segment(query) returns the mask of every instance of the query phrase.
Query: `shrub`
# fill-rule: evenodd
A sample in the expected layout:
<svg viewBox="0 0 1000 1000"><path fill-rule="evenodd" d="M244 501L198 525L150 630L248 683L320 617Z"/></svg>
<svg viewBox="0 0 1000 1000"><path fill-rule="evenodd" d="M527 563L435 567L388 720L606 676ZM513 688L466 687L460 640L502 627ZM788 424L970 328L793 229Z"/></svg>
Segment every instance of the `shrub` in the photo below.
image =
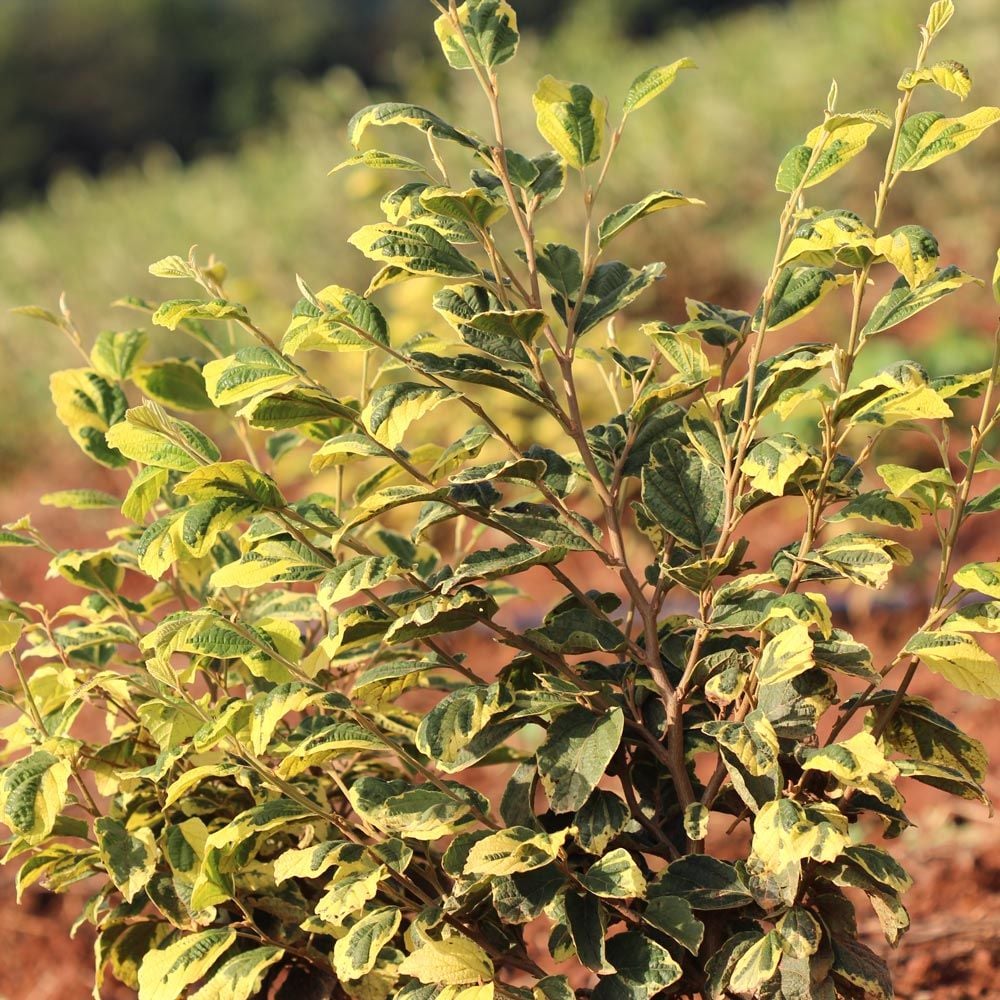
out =
<svg viewBox="0 0 1000 1000"><path fill-rule="evenodd" d="M935 237L915 223L884 232L885 205L894 186L976 139L1000 114L988 107L951 119L910 105L940 89L965 98L970 75L958 62L929 62L928 49L953 14L951 0L934 2L893 114L838 111L834 85L822 121L781 162L775 186L785 194L773 264L755 313L689 299L687 321L616 330L615 317L665 273L661 262L635 268L604 256L624 228L660 210L697 205L697 199L659 190L596 220L600 188L628 125L691 61L653 68L632 83L615 127L588 87L545 77L533 97L539 131L552 149L536 156L505 148L498 71L517 49L516 14L504 0L438 6L435 28L448 62L482 86L496 130L489 140L405 102L365 107L348 126L355 147L372 126L408 125L426 134L431 165L370 149L344 164L409 172L413 179L382 199L387 221L361 228L349 241L381 266L366 293L307 284L279 343L225 294L223 265L174 255L151 266L156 276L194 281L205 295L145 304L154 325L191 336L212 359L144 361L145 331L102 332L87 346L68 312L26 311L64 330L87 364L51 377L57 414L86 455L129 478L125 499L88 489L49 493L44 502L75 510L120 506L128 521L99 548L55 552L26 517L4 528L3 544L48 550L51 570L87 594L61 610L4 601L0 641L17 674L0 794L19 891L38 881L57 891L98 876L80 919L97 925L97 990L107 969L146 1000L316 994L369 998L566 1000L586 985L602 1000L664 996L891 997L886 965L859 941L851 889L867 895L891 944L906 930L906 871L872 839L906 829L902 778L985 802L983 747L908 689L921 664L974 694L1000 697L999 665L976 639L1000 621L1000 564L953 565L959 529L1000 505L977 476L998 467L987 446L998 419L998 348L990 370L936 377L903 360L866 379L851 374L871 339L976 279L955 267L939 267ZM883 665L833 619L827 594L883 586L912 556L896 535L930 524L939 532L940 561L925 623ZM811 205L808 194L878 137L888 150L871 217ZM380 287L429 275L442 328L399 343L373 299ZM850 297L850 323L837 340L775 348L773 336L835 293ZM881 440L918 429L937 446L937 467L870 466ZM535 239L538 217L558 197L581 200L581 248ZM296 360L306 350L362 358L353 390L329 390ZM502 400L513 398L559 432L560 450L512 437ZM771 553L745 536L763 508L784 521L790 541ZM176 414L211 410L230 458L206 432ZM596 409L594 370L611 403L603 422L589 427L582 414ZM547 610L519 619L515 576ZM799 407L816 418L806 438L779 429ZM332 491L303 493L300 456ZM449 181L450 162L473 163L470 185ZM899 277L871 304L870 286L885 271Z"/></svg>

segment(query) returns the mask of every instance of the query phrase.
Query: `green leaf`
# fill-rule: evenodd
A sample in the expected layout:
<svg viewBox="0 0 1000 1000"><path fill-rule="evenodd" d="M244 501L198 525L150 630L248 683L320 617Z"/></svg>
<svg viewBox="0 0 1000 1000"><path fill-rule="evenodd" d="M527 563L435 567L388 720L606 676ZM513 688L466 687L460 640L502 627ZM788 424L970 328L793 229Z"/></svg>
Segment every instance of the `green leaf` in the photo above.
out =
<svg viewBox="0 0 1000 1000"><path fill-rule="evenodd" d="M283 507L285 503L280 491L272 478L261 472L245 460L218 462L201 467L191 472L174 485L174 494L186 496L193 502L219 498L245 500L259 507Z"/></svg>
<svg viewBox="0 0 1000 1000"><path fill-rule="evenodd" d="M1000 699L1000 664L970 636L942 631L920 631L904 646L904 651L916 657L929 668L962 690L991 699Z"/></svg>
<svg viewBox="0 0 1000 1000"><path fill-rule="evenodd" d="M878 424L885 427L911 420L943 420L953 415L951 408L928 383L924 373L918 366L903 363L864 381L858 387L843 395L836 411L836 419L849 419L856 424Z"/></svg>
<svg viewBox="0 0 1000 1000"><path fill-rule="evenodd" d="M398 564L395 558L390 556L356 556L342 561L335 569L328 572L319 588L317 596L321 606L329 609L339 602L355 595L363 590L372 589L397 575L399 570Z"/></svg>
<svg viewBox="0 0 1000 1000"><path fill-rule="evenodd" d="M577 336L582 335L602 321L609 318L629 304L664 275L665 265L658 263L649 264L637 271L618 261L598 264L589 280L580 302L570 300L568 304L558 297L554 302L561 318L568 324L574 311L573 327Z"/></svg>
<svg viewBox="0 0 1000 1000"><path fill-rule="evenodd" d="M780 789L780 770L778 766L779 743L774 728L760 709L755 709L743 722L708 722L702 727L704 734L716 740L736 791L752 811L757 811L760 807L773 799Z"/></svg>
<svg viewBox="0 0 1000 1000"><path fill-rule="evenodd" d="M351 235L347 240L370 259L398 267L413 274L447 277L469 277L479 275L479 270L473 262L459 253L445 237L429 226L415 222L404 227L385 223L365 226Z"/></svg>
<svg viewBox="0 0 1000 1000"><path fill-rule="evenodd" d="M563 522L558 512L548 505L522 503L504 508L494 512L492 519L506 530L548 546L564 547L569 550L585 550L590 547L583 536L587 535L596 540L600 538L600 532L592 523L575 518L577 524L571 528Z"/></svg>
<svg viewBox="0 0 1000 1000"><path fill-rule="evenodd" d="M416 172L427 172L422 164L410 158L396 154L374 149L370 149L358 154L352 155L331 169L328 174L335 173L345 168L360 165L373 169L395 169Z"/></svg>
<svg viewBox="0 0 1000 1000"><path fill-rule="evenodd" d="M108 442L127 459L162 469L169 469L179 472L192 472L201 465L219 461L219 449L196 427L184 421L169 417L155 404L146 403L128 410L124 419L108 432Z"/></svg>
<svg viewBox="0 0 1000 1000"><path fill-rule="evenodd" d="M489 69L507 62L514 57L519 39L516 11L506 0L467 0L456 9L458 25L453 22L451 14L444 14L435 20L434 28L449 65L456 69L472 69L469 52L475 62Z"/></svg>
<svg viewBox="0 0 1000 1000"><path fill-rule="evenodd" d="M545 652L575 653L598 652L611 652L622 648L625 642L624 635L618 627L604 617L595 614L584 606L556 607L544 618L541 628L527 630L524 636Z"/></svg>
<svg viewBox="0 0 1000 1000"><path fill-rule="evenodd" d="M269 619L259 619L254 625L226 618L216 611L206 609L196 612L178 612L166 618L141 640L141 649L155 651L157 656L165 658L176 652L184 652L224 659L242 659L251 670L267 672L275 664L275 655L283 655L280 646L297 657L302 648L298 631L293 623ZM281 681L290 679L286 675Z"/></svg>
<svg viewBox="0 0 1000 1000"><path fill-rule="evenodd" d="M620 833L625 831L633 822L627 807L618 795L602 789L596 789L576 814L574 824L577 828L576 840L588 853L602 855L611 841Z"/></svg>
<svg viewBox="0 0 1000 1000"><path fill-rule="evenodd" d="M847 982L868 1000L892 1000L895 995L889 970L885 962L865 945L855 939L833 934L832 939L834 959L832 971L835 978Z"/></svg>
<svg viewBox="0 0 1000 1000"><path fill-rule="evenodd" d="M167 483L169 476L168 469L151 466L143 469L133 478L121 507L123 515L138 524L142 524L159 499L163 488Z"/></svg>
<svg viewBox="0 0 1000 1000"><path fill-rule="evenodd" d="M279 884L291 878L318 878L333 866L345 863L345 853L348 848L349 842L341 840L327 840L302 848L295 848L287 850L274 860L274 880ZM359 849L359 853L363 853L363 849Z"/></svg>
<svg viewBox="0 0 1000 1000"><path fill-rule="evenodd" d="M213 405L206 392L204 378L200 366L195 362L176 359L170 359L134 367L131 376L134 383L148 397L164 405L184 411L194 411L211 409Z"/></svg>
<svg viewBox="0 0 1000 1000"><path fill-rule="evenodd" d="M784 914L778 922L775 928L782 951L793 958L807 958L817 952L823 936L823 932L819 922L811 912L802 907L796 906Z"/></svg>
<svg viewBox="0 0 1000 1000"><path fill-rule="evenodd" d="M704 855L690 855L672 862L666 870L650 888L649 896L651 900L660 895L681 897L695 910L711 910L740 908L752 902L752 897L740 874L732 864Z"/></svg>
<svg viewBox="0 0 1000 1000"><path fill-rule="evenodd" d="M170 255L149 265L148 271L152 276L170 279L189 279L196 280L199 276L198 270L188 261L177 255Z"/></svg>
<svg viewBox="0 0 1000 1000"><path fill-rule="evenodd" d="M982 743L964 733L948 719L938 713L923 698L905 697L884 732L884 739L891 748L912 759L933 763L953 769L979 786L986 779L988 760Z"/></svg>
<svg viewBox="0 0 1000 1000"><path fill-rule="evenodd" d="M424 187L419 193L419 203L424 209L441 217L474 229L488 229L506 213L508 204L502 195L481 187L472 187L462 191L455 190L445 186Z"/></svg>
<svg viewBox="0 0 1000 1000"><path fill-rule="evenodd" d="M266 971L280 960L285 954L281 948L270 946L262 946L238 954L224 962L207 983L191 996L191 1000L250 1000L258 996Z"/></svg>
<svg viewBox="0 0 1000 1000"><path fill-rule="evenodd" d="M98 334L90 354L91 363L100 375L113 382L120 382L130 377L134 366L145 350L148 342L148 336L142 329L121 332L103 331Z"/></svg>
<svg viewBox="0 0 1000 1000"><path fill-rule="evenodd" d="M315 350L331 352L366 351L389 344L388 325L381 311L368 299L340 286L330 285L306 298L300 299L294 308L291 321L282 338L281 349L285 354L293 355L302 350Z"/></svg>
<svg viewBox="0 0 1000 1000"><path fill-rule="evenodd" d="M20 315L41 321L62 329L63 325L62 320L50 311L35 305L28 305L11 308L10 312L15 315Z"/></svg>
<svg viewBox="0 0 1000 1000"><path fill-rule="evenodd" d="M34 547L37 543L32 539L9 530L0 530L0 547Z"/></svg>
<svg viewBox="0 0 1000 1000"><path fill-rule="evenodd" d="M777 932L772 930L758 940L743 953L733 968L728 985L729 992L752 994L773 977L777 970L782 955L781 940Z"/></svg>
<svg viewBox="0 0 1000 1000"><path fill-rule="evenodd" d="M535 870L551 864L557 857L570 831L563 830L553 834L542 833L526 827L514 826L489 835L476 842L469 852L463 869L465 873L478 876L506 876Z"/></svg>
<svg viewBox="0 0 1000 1000"><path fill-rule="evenodd" d="M553 810L558 813L574 811L580 809L603 776L612 757L617 750L623 733L624 716L620 708L614 708L600 717L584 707L576 707L557 717L549 727L545 741L537 751L537 763L539 774Z"/></svg>
<svg viewBox="0 0 1000 1000"><path fill-rule="evenodd" d="M957 487L949 472L942 467L925 470L915 469L904 466L886 464L878 466L876 470L893 493L900 496L910 494L928 510L951 507Z"/></svg>
<svg viewBox="0 0 1000 1000"><path fill-rule="evenodd" d="M994 634L1000 631L1000 602L994 601L989 601L962 605L941 624L940 631L955 632L983 633Z"/></svg>
<svg viewBox="0 0 1000 1000"><path fill-rule="evenodd" d="M599 245L602 249L617 235L633 223L654 213L686 205L705 205L701 199L684 197L679 192L663 190L648 195L639 202L629 204L609 214L603 219L598 228Z"/></svg>
<svg viewBox="0 0 1000 1000"><path fill-rule="evenodd" d="M893 265L907 281L911 288L921 284L934 277L937 273L936 263L940 256L938 240L927 230L916 225L906 225L897 228L890 233L875 239L871 245L873 252Z"/></svg>
<svg viewBox="0 0 1000 1000"><path fill-rule="evenodd" d="M261 835L299 825L308 820L311 810L289 799L279 798L259 803L243 811L227 824L211 833L205 843L208 850L214 849L229 860L234 860L238 849L243 845L254 840Z"/></svg>
<svg viewBox="0 0 1000 1000"><path fill-rule="evenodd" d="M825 516L826 521L833 523L854 519L861 519L874 523L912 530L919 528L922 522L922 509L916 502L897 496L886 490L877 490L865 493L851 501L834 514Z"/></svg>
<svg viewBox="0 0 1000 1000"><path fill-rule="evenodd" d="M887 761L882 750L870 733L860 732L846 740L819 748L801 750L798 755L805 770L818 770L832 775L845 785L862 787L871 776L884 774L890 778L895 777L895 766Z"/></svg>
<svg viewBox="0 0 1000 1000"><path fill-rule="evenodd" d="M276 352L268 348L256 346L241 349L231 356L209 362L203 370L207 392L213 403L219 407L284 386L300 377L299 369Z"/></svg>
<svg viewBox="0 0 1000 1000"><path fill-rule="evenodd" d="M977 562L968 564L955 573L954 582L957 586L995 598L1000 598L1000 562L988 563Z"/></svg>
<svg viewBox="0 0 1000 1000"><path fill-rule="evenodd" d="M316 691L300 683L290 683L276 686L265 694L255 696L252 702L252 717L250 723L250 744L255 753L259 755L265 753L280 722L288 713L300 711L317 699Z"/></svg>
<svg viewBox="0 0 1000 1000"><path fill-rule="evenodd" d="M167 997L178 997L183 995L185 988L200 980L236 940L236 931L230 928L218 928L194 934L181 936L162 948L158 947L147 952L138 971L138 988L139 1000L163 1000Z"/></svg>
<svg viewBox="0 0 1000 1000"><path fill-rule="evenodd" d="M628 852L621 847L606 854L589 868L580 878L581 884L591 892L599 896L623 899L644 897L646 890L646 881L639 868Z"/></svg>
<svg viewBox="0 0 1000 1000"><path fill-rule="evenodd" d="M537 981L532 988L533 1000L575 1000L575 994L570 986L566 976L551 975Z"/></svg>
<svg viewBox="0 0 1000 1000"><path fill-rule="evenodd" d="M349 788L350 802L359 814L385 832L402 834L409 838L422 841L432 841L457 832L474 822L473 809L484 812L489 808L488 802L478 793L453 782L444 782L444 789L431 785L414 786L412 782L399 779L388 781L363 776Z"/></svg>
<svg viewBox="0 0 1000 1000"><path fill-rule="evenodd" d="M386 748L384 741L366 729L351 722L337 722L315 731L295 745L294 749L286 755L276 769L276 774L285 779L294 777L308 770L349 754L355 755L366 752L383 752Z"/></svg>
<svg viewBox="0 0 1000 1000"><path fill-rule="evenodd" d="M754 393L755 400L754 413L761 416L771 410L777 411L780 403L791 391L805 384L831 363L834 353L824 344L801 344L775 355L758 365ZM744 379L735 412L742 412L748 385Z"/></svg>
<svg viewBox="0 0 1000 1000"><path fill-rule="evenodd" d="M249 323L249 317L244 306L224 299L216 299L207 301L195 299L179 299L162 302L152 315L152 323L175 331L177 326L187 320L221 319Z"/></svg>
<svg viewBox="0 0 1000 1000"><path fill-rule="evenodd" d="M967 284L981 282L953 265L938 271L920 285L912 288L904 277L897 280L890 291L875 305L861 333L862 338L867 338L895 326L931 305L944 296Z"/></svg>
<svg viewBox="0 0 1000 1000"><path fill-rule="evenodd" d="M895 565L909 565L913 559L911 551L896 542L859 533L848 533L834 538L817 549L807 553L803 559L816 567L816 575L821 578L831 574L874 589L880 589L885 586Z"/></svg>
<svg viewBox="0 0 1000 1000"><path fill-rule="evenodd" d="M377 388L361 414L362 422L375 439L390 449L395 449L402 441L408 427L445 401L456 398L458 394L446 388L410 382L399 382Z"/></svg>
<svg viewBox="0 0 1000 1000"><path fill-rule="evenodd" d="M423 717L416 734L416 746L424 754L436 762L445 771L454 770L451 766L459 760L459 754L488 723L492 718L510 704L496 683L488 686L470 685L449 693Z"/></svg>
<svg viewBox="0 0 1000 1000"><path fill-rule="evenodd" d="M98 817L94 826L102 861L112 881L122 894L126 902L130 902L146 885L154 873L158 854L152 830L145 826L131 833L118 821L108 817Z"/></svg>
<svg viewBox="0 0 1000 1000"><path fill-rule="evenodd" d="M526 309L514 311L492 310L477 314L469 320L466 326L488 338L500 338L530 345L547 322L546 314L540 310Z"/></svg>
<svg viewBox="0 0 1000 1000"><path fill-rule="evenodd" d="M504 366L491 358L467 354L445 357L425 352L414 352L409 356L421 372L441 378L489 386L539 405L547 405L547 400L538 382L526 372Z"/></svg>
<svg viewBox="0 0 1000 1000"><path fill-rule="evenodd" d="M650 463L642 469L642 502L659 524L681 544L696 551L704 549L719 536L724 505L724 478L721 470L698 453L686 450L678 441L668 440L655 444L650 454Z"/></svg>
<svg viewBox="0 0 1000 1000"><path fill-rule="evenodd" d="M557 546L542 550L525 543L516 542L502 548L481 549L469 554L455 569L453 577L445 586L445 590L452 589L459 584L478 579L504 579L539 565L550 565L560 562L566 554L566 550Z"/></svg>
<svg viewBox="0 0 1000 1000"><path fill-rule="evenodd" d="M815 641L814 646L814 656L819 666L863 678L870 681L875 679L871 654L867 647L857 642L847 633L839 629L834 629L829 640Z"/></svg>
<svg viewBox="0 0 1000 1000"><path fill-rule="evenodd" d="M862 112L852 115L838 115L810 131L803 144L792 148L786 155L778 169L775 186L779 192L791 193L798 189L801 183L803 189L816 185L838 171L852 159L863 151L869 139L879 126L892 124L883 114ZM822 143L822 149L806 177L806 173L815 148Z"/></svg>
<svg viewBox="0 0 1000 1000"><path fill-rule="evenodd" d="M350 914L354 913L376 896L381 882L389 875L386 866L368 866L359 868L355 867L340 875L327 885L327 891L315 904L315 916L321 920L336 927L341 927Z"/></svg>
<svg viewBox="0 0 1000 1000"><path fill-rule="evenodd" d="M343 420L353 423L358 419L357 404L352 399L336 400L319 390L308 388L301 388L288 391L267 392L255 397L239 410L237 415L245 419L252 427L272 430L292 428L316 423L323 427L329 427L324 421Z"/></svg>
<svg viewBox="0 0 1000 1000"><path fill-rule="evenodd" d="M532 99L536 114L536 125L542 136L569 165L579 170L600 158L605 125L605 103L595 98L591 90L584 85L564 82L547 75L539 82Z"/></svg>
<svg viewBox="0 0 1000 1000"><path fill-rule="evenodd" d="M476 149L481 145L480 141L469 134L450 125L434 113L417 105L397 102L388 102L366 106L352 117L347 126L348 138L354 148L358 148L364 132L371 126L380 127L402 124L410 126L435 138L440 138L455 142L463 146Z"/></svg>
<svg viewBox="0 0 1000 1000"><path fill-rule="evenodd" d="M695 64L690 58L684 57L670 64L656 67L646 70L634 79L629 88L623 107L623 114L627 115L653 100L671 86L680 70L696 68Z"/></svg>
<svg viewBox="0 0 1000 1000"><path fill-rule="evenodd" d="M767 330L774 331L797 321L812 312L824 297L838 287L840 280L833 272L825 268L805 267L801 268L784 268L779 276L770 308L767 314ZM754 318L754 328L759 330L763 315L759 308Z"/></svg>
<svg viewBox="0 0 1000 1000"><path fill-rule="evenodd" d="M573 248L563 244L547 243L538 250L536 260L539 271L552 290L565 299L570 299L581 289L583 278L583 270L579 252Z"/></svg>
<svg viewBox="0 0 1000 1000"><path fill-rule="evenodd" d="M922 170L941 159L963 148L981 136L986 129L1000 121L1000 108L986 106L957 118L946 118L934 112L926 112L914 115L907 119L903 126L893 167L895 172L902 172Z"/></svg>
<svg viewBox="0 0 1000 1000"><path fill-rule="evenodd" d="M269 583L292 583L315 580L324 575L329 567L329 562L303 543L290 539L270 539L258 544L243 554L239 560L226 564L214 572L211 577L211 587L218 589L230 587L252 590Z"/></svg>
<svg viewBox="0 0 1000 1000"><path fill-rule="evenodd" d="M402 915L396 906L380 908L368 913L350 928L345 936L336 941L333 953L334 971L341 980L352 980L359 979L374 968L379 952L394 936L400 924Z"/></svg>
<svg viewBox="0 0 1000 1000"><path fill-rule="evenodd" d="M59 759L46 750L37 750L6 767L0 777L0 817L13 833L30 844L39 844L51 833L66 802L68 781L72 770L69 761Z"/></svg>
<svg viewBox="0 0 1000 1000"><path fill-rule="evenodd" d="M751 487L777 497L784 495L789 480L799 472L812 458L810 453L797 437L791 434L779 434L756 444L744 460L741 470L749 479Z"/></svg>
<svg viewBox="0 0 1000 1000"><path fill-rule="evenodd" d="M756 898L763 899L772 906L776 904L793 905L801 875L801 862L808 858L823 862L835 860L848 844L847 820L832 803L803 807L791 799L781 798L766 803L761 807L754 822L754 831L749 869L750 879ZM814 751L823 765L840 768L841 763L846 768L861 773L862 759L850 749L838 749L829 755L823 750ZM877 759L878 753L873 750L871 756ZM850 779L863 783L863 778Z"/></svg>
<svg viewBox="0 0 1000 1000"><path fill-rule="evenodd" d="M781 261L782 266L790 264L809 265L828 267L840 263L850 266L863 266L873 261L875 236L872 230L853 213L843 210L835 210L807 218L799 225Z"/></svg>
<svg viewBox="0 0 1000 1000"><path fill-rule="evenodd" d="M57 416L84 453L99 463L111 468L120 468L128 461L107 443L107 431L124 417L128 403L122 390L91 369L73 369L54 372L50 377L50 390Z"/></svg>
<svg viewBox="0 0 1000 1000"><path fill-rule="evenodd" d="M606 958L606 945L608 920L606 910L598 899L593 895L568 892L565 897L565 910L570 934L580 962L590 970L600 973L610 971Z"/></svg>
<svg viewBox="0 0 1000 1000"><path fill-rule="evenodd" d="M442 289L433 296L433 306L457 331L465 342L502 360L522 365L530 365L530 358L520 343L530 343L547 320L540 310L507 311L503 303L487 287L474 283L463 283Z"/></svg>
<svg viewBox="0 0 1000 1000"><path fill-rule="evenodd" d="M694 917L691 903L686 899L661 893L659 885L654 884L654 891L650 892L647 905L642 919L664 933L680 944L693 955L697 955L704 937L705 927L701 921Z"/></svg>
<svg viewBox="0 0 1000 1000"><path fill-rule="evenodd" d="M419 638L430 637L464 629L482 620L490 618L497 612L497 603L491 595L477 587L468 587L451 595L438 597L430 597L397 618L386 631L385 640L400 643L405 643Z"/></svg>
<svg viewBox="0 0 1000 1000"><path fill-rule="evenodd" d="M643 934L635 931L628 931L610 938L607 945L607 959L616 971L614 976L600 979L593 993L595 1000L616 1000L624 995L636 1000L647 1000L679 980L683 972L682 968L666 948Z"/></svg>

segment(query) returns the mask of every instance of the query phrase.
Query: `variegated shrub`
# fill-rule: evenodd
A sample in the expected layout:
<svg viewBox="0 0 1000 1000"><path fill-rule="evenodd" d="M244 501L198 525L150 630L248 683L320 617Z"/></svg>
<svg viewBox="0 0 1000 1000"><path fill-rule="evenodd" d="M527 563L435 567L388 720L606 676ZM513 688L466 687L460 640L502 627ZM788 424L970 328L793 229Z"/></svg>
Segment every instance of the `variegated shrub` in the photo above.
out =
<svg viewBox="0 0 1000 1000"><path fill-rule="evenodd" d="M2 544L47 550L52 572L80 589L79 602L57 609L5 599L0 609L0 649L13 664L0 805L20 891L36 882L58 891L91 880L81 919L97 925L97 995L108 971L148 1000L348 995L359 1000L571 1000L575 988L605 1000L663 997L891 997L886 965L858 939L853 889L867 895L890 943L905 931L907 874L873 838L905 830L905 778L985 801L983 747L907 688L922 669L984 697L1000 697L1000 671L981 635L1000 631L1000 563L955 564L957 533L1000 505L1000 491L979 484L1000 466L989 450L1000 415L996 359L990 370L935 377L910 360L867 375L859 359L872 339L977 279L940 261L935 237L920 225L884 226L891 189L971 142L1000 118L993 106L955 117L917 108L966 98L971 77L960 63L931 61L928 50L953 13L951 0L934 2L892 113L839 110L834 85L821 121L780 163L776 188L784 194L773 264L754 312L689 299L684 322L613 323L666 269L611 260L611 244L633 222L699 200L664 189L605 214L601 184L637 114L673 84L687 58L642 73L616 113L584 85L545 77L532 98L543 152L506 148L499 81L518 44L516 13L504 0L438 3L434 26L449 64L482 89L494 131L487 139L406 102L368 106L348 126L356 149L375 126L406 125L427 136L427 162L369 148L342 164L410 174L381 201L386 219L352 234L349 242L382 266L366 292L306 285L280 340L225 295L222 265L169 256L150 270L199 290L196 297L128 304L151 313L152 324L195 339L198 359L149 355L146 331L103 332L87 343L67 312L25 311L62 329L85 357L84 366L51 376L56 413L85 454L122 477L121 495L69 489L43 499L74 511L120 506L125 519L100 548L56 552L26 517L4 528ZM898 538L925 525L938 530L927 619L903 647L883 660L833 621L828 595L884 586L912 553ZM818 186L868 147L885 161L871 214L819 207ZM383 287L418 277L439 317L431 333L395 336L378 304ZM829 295L844 297L850 316L822 343L773 339ZM874 464L895 437L918 429L941 456L937 465ZM553 201L581 203L578 246L537 238ZM777 552L747 542L765 506L784 522ZM335 352L346 385L329 385L303 362L311 351Z"/></svg>

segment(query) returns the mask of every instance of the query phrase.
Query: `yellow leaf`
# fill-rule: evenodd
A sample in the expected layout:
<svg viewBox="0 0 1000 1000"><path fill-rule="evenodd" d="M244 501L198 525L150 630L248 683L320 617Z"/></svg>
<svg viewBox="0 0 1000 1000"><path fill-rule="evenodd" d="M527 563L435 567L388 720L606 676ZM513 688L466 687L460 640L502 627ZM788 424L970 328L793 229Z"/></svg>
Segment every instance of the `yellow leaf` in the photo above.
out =
<svg viewBox="0 0 1000 1000"><path fill-rule="evenodd" d="M813 642L805 624L795 624L781 632L769 641L765 648L758 665L758 675L762 684L772 684L788 680L814 667L813 650Z"/></svg>
<svg viewBox="0 0 1000 1000"><path fill-rule="evenodd" d="M424 983L451 986L482 983L493 979L493 964L484 950L469 938L456 934L443 941L426 939L421 946L404 960L399 970L402 975L412 976Z"/></svg>
<svg viewBox="0 0 1000 1000"><path fill-rule="evenodd" d="M594 97L590 89L583 85L561 81L547 75L540 81L532 99L536 114L536 122L539 132L549 143L571 166L580 169L599 158L603 141L606 113L604 103Z"/></svg>
<svg viewBox="0 0 1000 1000"><path fill-rule="evenodd" d="M7 621L0 621L0 654L12 651L16 647L23 629L24 622L17 620L9 620Z"/></svg>

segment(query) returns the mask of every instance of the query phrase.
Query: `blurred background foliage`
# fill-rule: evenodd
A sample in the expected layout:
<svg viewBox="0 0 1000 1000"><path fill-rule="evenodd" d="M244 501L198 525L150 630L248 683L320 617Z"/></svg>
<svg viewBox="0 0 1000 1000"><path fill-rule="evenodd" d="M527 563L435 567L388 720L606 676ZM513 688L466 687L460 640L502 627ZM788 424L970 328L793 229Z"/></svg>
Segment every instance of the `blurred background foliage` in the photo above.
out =
<svg viewBox="0 0 1000 1000"><path fill-rule="evenodd" d="M0 79L10 81L0 99L0 196L6 206L37 193L56 172L72 164L94 172L117 163L151 143L166 143L185 161L211 150L231 149L245 133L274 119L278 106L274 98L274 83L287 74L314 80L334 66L348 66L366 85L398 90L408 77L408 67L434 52L435 39L427 29L431 8L416 0L186 0L6 0L0 7ZM623 37L645 37L682 24L748 6L748 0L620 0L614 4L615 32ZM573 0L521 0L517 7L523 29L550 32L566 21L575 6Z"/></svg>
<svg viewBox="0 0 1000 1000"><path fill-rule="evenodd" d="M6 312L28 301L52 308L62 290L85 332L142 325L140 316L109 305L125 293L157 299L177 294L146 274L147 263L198 243L202 256L213 251L230 267L229 296L245 303L261 325L281 333L297 296L296 272L316 288L332 282L364 289L373 269L344 239L358 226L378 219L377 197L400 179L356 170L325 176L349 151L343 125L357 107L403 95L485 133L488 125L477 90L447 68L430 29L433 10L420 0L161 0L6 0L0 7L0 110L0 206L0 422L14 429L31 419L63 440L46 396L49 371L78 362L53 331ZM665 259L669 278L640 303L645 313L676 321L687 295L732 306L751 306L772 253L774 220L781 203L772 182L782 154L820 120L831 76L838 78L842 109L875 104L891 112L899 71L911 61L927 0L803 0L758 5L739 0L514 0L525 34L519 58L502 72L509 144L533 153L544 146L534 127L530 93L544 72L585 82L617 108L632 76L651 65L690 55L701 67L633 120L601 200L604 212L662 186L705 199L708 208L666 214L633 229L616 249L629 263ZM896 191L889 224L928 221L942 242L943 258L983 276L989 272L1000 226L995 187L998 139L990 134L960 157L950 158ZM940 55L968 63L976 86L968 106L940 104L950 115L1000 101L996 0L963 0ZM907 353L951 368L958 349L972 367L982 362L984 334L973 326L977 318L950 309L935 314L939 332ZM882 144L822 188L824 204L869 213ZM436 322L424 281L415 281L382 293L399 337ZM539 238L577 237L580 198L570 190L544 222ZM427 148L405 129L371 137L379 146L423 158ZM13 461L34 443L21 433L0 435L0 461ZM820 322L838 321L834 304L817 313ZM885 341L886 358L899 357L899 345Z"/></svg>

